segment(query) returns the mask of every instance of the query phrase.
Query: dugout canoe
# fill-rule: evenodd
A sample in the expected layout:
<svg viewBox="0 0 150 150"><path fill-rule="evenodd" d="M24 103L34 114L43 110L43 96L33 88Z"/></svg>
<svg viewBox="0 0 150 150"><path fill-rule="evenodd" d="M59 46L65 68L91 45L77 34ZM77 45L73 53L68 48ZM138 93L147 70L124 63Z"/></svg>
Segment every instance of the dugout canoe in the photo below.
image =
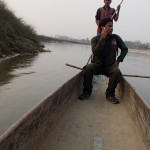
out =
<svg viewBox="0 0 150 150"><path fill-rule="evenodd" d="M104 93L107 85L102 78L99 78L96 83L94 83L93 93L89 99L85 101L79 101L77 98L80 93L82 89L82 75L83 74L79 73L67 82L60 87L57 91L50 95L45 98L35 106L7 130L0 138L0 150L129 150L150 150L150 108L146 102L142 100L135 90L125 79L121 82L117 88L117 95L120 100L120 104L112 104L106 101Z"/></svg>

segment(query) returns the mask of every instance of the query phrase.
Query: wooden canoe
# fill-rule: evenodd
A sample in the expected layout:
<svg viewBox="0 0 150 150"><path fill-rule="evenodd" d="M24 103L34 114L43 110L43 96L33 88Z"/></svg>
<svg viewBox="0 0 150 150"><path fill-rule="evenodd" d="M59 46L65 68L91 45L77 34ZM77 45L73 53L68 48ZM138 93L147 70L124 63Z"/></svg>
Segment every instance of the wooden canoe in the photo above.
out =
<svg viewBox="0 0 150 150"><path fill-rule="evenodd" d="M142 100L135 90L125 79L121 82L117 88L117 96L120 100L120 104L112 104L105 100L105 90L107 85L102 78L99 78L97 84L94 84L93 92L91 96L88 100L84 101L79 101L77 98L82 90L82 75L83 74L79 73L67 82L60 87L57 91L52 94L48 96L39 103L28 112L7 130L0 138L0 150L104 150L150 150L150 108L144 100Z"/></svg>

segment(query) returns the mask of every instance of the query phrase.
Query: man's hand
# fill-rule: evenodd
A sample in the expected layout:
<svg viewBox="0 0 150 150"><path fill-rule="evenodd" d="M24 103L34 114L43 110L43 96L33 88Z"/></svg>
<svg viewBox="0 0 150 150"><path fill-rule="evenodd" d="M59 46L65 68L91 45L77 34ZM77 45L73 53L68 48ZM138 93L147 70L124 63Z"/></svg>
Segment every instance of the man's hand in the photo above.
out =
<svg viewBox="0 0 150 150"><path fill-rule="evenodd" d="M112 65L118 67L119 67L119 62L118 61L114 61L116 62Z"/></svg>
<svg viewBox="0 0 150 150"><path fill-rule="evenodd" d="M119 4L117 7L118 12L120 10L121 6Z"/></svg>
<svg viewBox="0 0 150 150"><path fill-rule="evenodd" d="M109 32L109 31L104 28L103 27L101 34L101 38L106 38Z"/></svg>

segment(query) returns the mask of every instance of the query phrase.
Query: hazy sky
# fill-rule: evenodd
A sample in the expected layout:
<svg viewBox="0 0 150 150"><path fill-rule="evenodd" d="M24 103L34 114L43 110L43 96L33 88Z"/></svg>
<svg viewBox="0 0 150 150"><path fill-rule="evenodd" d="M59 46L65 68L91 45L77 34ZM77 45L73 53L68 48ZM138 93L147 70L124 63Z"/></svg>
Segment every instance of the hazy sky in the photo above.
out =
<svg viewBox="0 0 150 150"><path fill-rule="evenodd" d="M17 17L21 18L28 24L33 26L38 34L46 35L48 36L63 35L75 38L83 39L81 38L87 38L91 39L92 37L96 35L96 29L97 27L95 21L95 15L98 8L104 5L103 0L4 0L8 6L10 10L14 12ZM120 12L120 16L118 22L114 22L114 33L115 33L121 36L123 40L129 40L134 41L138 40L144 42L150 42L150 4L150 0L124 0L122 4ZM116 8L121 1L122 0L112 0L111 7Z"/></svg>

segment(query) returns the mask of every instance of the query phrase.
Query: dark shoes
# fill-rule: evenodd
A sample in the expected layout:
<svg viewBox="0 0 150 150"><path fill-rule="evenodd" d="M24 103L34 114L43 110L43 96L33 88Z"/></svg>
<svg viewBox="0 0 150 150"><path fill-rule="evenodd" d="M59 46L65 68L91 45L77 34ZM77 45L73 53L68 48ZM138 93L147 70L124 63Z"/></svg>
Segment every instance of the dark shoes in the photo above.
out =
<svg viewBox="0 0 150 150"><path fill-rule="evenodd" d="M91 96L88 94L82 93L84 94L81 94L78 98L78 99L83 101L89 98Z"/></svg>
<svg viewBox="0 0 150 150"><path fill-rule="evenodd" d="M106 97L107 100L113 104L118 104L119 102L119 100L113 96L108 96L110 97ZM83 101L88 99L90 96L91 95L87 94L84 93L82 94L78 97L78 99Z"/></svg>
<svg viewBox="0 0 150 150"><path fill-rule="evenodd" d="M113 97L106 97L107 100L113 104L118 104L119 102L119 100L117 98Z"/></svg>

